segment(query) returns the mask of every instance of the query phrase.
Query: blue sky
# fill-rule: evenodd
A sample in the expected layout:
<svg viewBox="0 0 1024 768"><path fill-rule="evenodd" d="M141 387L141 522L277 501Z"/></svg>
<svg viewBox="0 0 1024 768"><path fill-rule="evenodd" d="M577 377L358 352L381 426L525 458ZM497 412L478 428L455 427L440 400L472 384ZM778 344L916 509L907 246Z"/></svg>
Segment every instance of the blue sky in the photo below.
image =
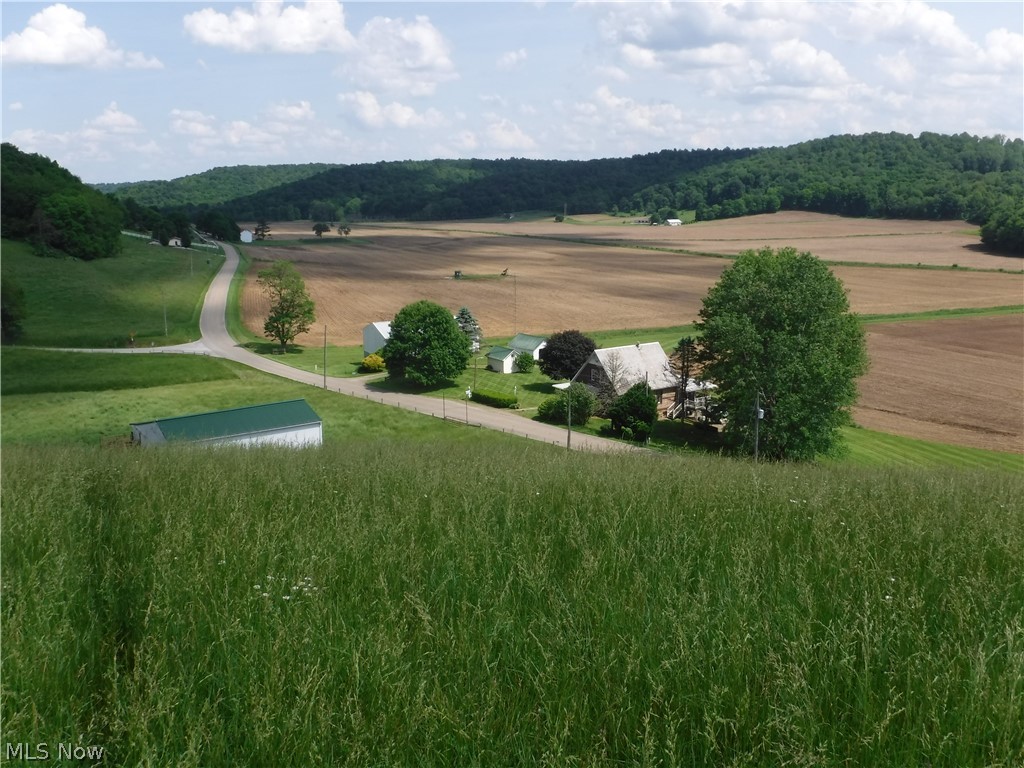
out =
<svg viewBox="0 0 1024 768"><path fill-rule="evenodd" d="M780 146L839 133L930 131L1021 138L1024 133L1024 2L798 2L335 2L12 2L4 0L2 10L2 137L23 150L49 156L89 183L174 178L219 166L308 162L356 163L406 159L522 157L556 159L619 157L671 148Z"/></svg>

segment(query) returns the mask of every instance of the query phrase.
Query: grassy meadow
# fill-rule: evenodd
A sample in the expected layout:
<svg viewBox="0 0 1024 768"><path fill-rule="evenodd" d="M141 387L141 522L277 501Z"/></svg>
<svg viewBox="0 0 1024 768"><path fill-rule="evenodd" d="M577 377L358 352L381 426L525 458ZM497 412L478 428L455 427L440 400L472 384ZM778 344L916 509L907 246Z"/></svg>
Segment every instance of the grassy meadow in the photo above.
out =
<svg viewBox="0 0 1024 768"><path fill-rule="evenodd" d="M335 444L312 450L135 450L69 446L5 448L2 485L3 711L6 739L34 744L73 740L107 747L105 764L118 765L850 765L1015 766L1024 761L1024 534L1020 475L751 464L693 457L579 455L523 442L408 441L403 436Z"/></svg>
<svg viewBox="0 0 1024 768"><path fill-rule="evenodd" d="M24 289L27 312L21 344L36 346L85 347L126 347L132 333L138 346L185 343L199 338L199 317L207 286L224 261L220 251L198 248L188 249L152 246L143 238L122 236L123 253L115 257L87 262L64 258L42 258L34 255L28 244L4 240L2 244L2 274L4 279L12 278Z"/></svg>

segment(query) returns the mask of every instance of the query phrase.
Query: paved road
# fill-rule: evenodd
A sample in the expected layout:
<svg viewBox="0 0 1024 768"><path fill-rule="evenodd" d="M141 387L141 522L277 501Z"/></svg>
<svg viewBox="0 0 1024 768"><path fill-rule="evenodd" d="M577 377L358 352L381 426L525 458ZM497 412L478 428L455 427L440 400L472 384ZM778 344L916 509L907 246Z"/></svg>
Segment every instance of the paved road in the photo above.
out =
<svg viewBox="0 0 1024 768"><path fill-rule="evenodd" d="M226 322L227 299L231 282L239 261L238 253L232 245L220 242L226 256L225 263L209 285L200 318L201 340L186 344L170 346L107 350L88 350L125 353L164 353L205 354L235 361L270 374L320 388L325 386L324 375L300 370L255 354L239 346L228 333ZM372 380L364 378L343 378L327 376L326 388L339 393L471 425L518 435L534 440L565 446L567 434L565 429L527 419L511 411L469 404L462 400L446 401L434 397L390 392L374 388ZM620 442L574 432L571 436L571 448L575 450L604 451L632 451L643 450Z"/></svg>

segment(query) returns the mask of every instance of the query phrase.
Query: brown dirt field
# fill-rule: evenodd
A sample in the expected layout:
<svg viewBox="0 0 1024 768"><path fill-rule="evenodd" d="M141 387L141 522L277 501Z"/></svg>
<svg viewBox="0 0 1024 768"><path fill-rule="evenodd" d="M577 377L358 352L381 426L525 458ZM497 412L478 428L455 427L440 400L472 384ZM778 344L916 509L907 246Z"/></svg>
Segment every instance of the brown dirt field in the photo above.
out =
<svg viewBox="0 0 1024 768"><path fill-rule="evenodd" d="M573 217L575 223L535 222L461 222L427 223L422 226L439 229L454 228L522 235L546 236L641 244L646 246L734 256L744 250L771 247L793 246L801 251L808 251L825 260L866 263L939 265L1019 271L1024 267L1023 259L987 253L983 250L976 227L962 221L921 221L848 218L816 213L787 211L778 213L691 224L678 227L637 225L632 220L596 215Z"/></svg>
<svg viewBox="0 0 1024 768"><path fill-rule="evenodd" d="M488 336L508 336L518 331L543 334L571 327L591 331L680 325L694 322L707 289L714 284L729 261L621 246L602 246L551 239L514 237L437 227L425 228L374 227L359 232L346 242L337 237L309 245L284 243L249 249L253 258L293 260L299 267L318 309L318 324L327 323L329 340L338 345L360 344L362 328L371 321L391 318L405 303L428 298L454 310L468 305ZM852 309L862 315L1021 304L1024 297L1024 274L838 266L834 270L849 290ZM247 325L258 332L267 305L251 279L243 294L243 314ZM455 269L488 279L452 280ZM273 231L287 237L287 225L275 225ZM498 277L507 267L513 277ZM548 224L515 226L547 228Z"/></svg>
<svg viewBox="0 0 1024 768"><path fill-rule="evenodd" d="M869 325L867 339L871 368L859 383L862 398L854 411L855 422L867 428L923 439L987 449L1024 453L1024 314L969 318L955 318Z"/></svg>

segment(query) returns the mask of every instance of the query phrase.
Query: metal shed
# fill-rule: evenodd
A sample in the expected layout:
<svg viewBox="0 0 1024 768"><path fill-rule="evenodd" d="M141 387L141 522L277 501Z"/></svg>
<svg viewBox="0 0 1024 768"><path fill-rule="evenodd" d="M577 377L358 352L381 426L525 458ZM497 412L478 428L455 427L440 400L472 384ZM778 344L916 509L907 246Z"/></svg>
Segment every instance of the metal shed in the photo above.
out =
<svg viewBox="0 0 1024 768"><path fill-rule="evenodd" d="M133 443L144 446L176 442L186 442L207 445L284 445L297 447L322 444L322 420L304 399L281 402L249 406L190 415L166 418L131 424L131 438Z"/></svg>

